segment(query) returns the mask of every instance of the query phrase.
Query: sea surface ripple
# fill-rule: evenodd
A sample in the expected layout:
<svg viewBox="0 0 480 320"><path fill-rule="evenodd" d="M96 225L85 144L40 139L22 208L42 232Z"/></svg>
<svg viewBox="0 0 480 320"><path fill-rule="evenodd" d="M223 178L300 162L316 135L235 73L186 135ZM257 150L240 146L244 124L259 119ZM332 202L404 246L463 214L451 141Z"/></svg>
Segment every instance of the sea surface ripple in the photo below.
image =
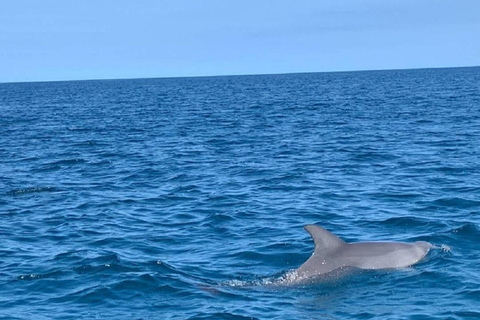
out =
<svg viewBox="0 0 480 320"><path fill-rule="evenodd" d="M435 69L277 75L0 84L0 318L5 319L457 319L480 319L480 68ZM348 241L429 241L441 249L433 250L423 262L406 270L363 273L309 285L287 285L289 274L309 257L314 245L302 226L314 222L332 231Z"/></svg>

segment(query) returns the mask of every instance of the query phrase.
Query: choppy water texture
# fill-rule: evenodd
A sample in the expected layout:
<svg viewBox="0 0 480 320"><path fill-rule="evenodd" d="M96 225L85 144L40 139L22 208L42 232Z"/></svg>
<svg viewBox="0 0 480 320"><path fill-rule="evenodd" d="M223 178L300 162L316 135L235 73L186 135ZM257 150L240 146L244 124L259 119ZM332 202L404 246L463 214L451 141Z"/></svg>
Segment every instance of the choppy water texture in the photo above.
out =
<svg viewBox="0 0 480 320"><path fill-rule="evenodd" d="M478 319L480 315L480 68L227 77L0 84L0 316L13 319L373 319ZM433 250L423 262L406 270L359 273L315 284L288 286L289 271L303 263L311 253L314 245L302 226L308 223L318 223L349 241L427 241L452 250Z"/></svg>

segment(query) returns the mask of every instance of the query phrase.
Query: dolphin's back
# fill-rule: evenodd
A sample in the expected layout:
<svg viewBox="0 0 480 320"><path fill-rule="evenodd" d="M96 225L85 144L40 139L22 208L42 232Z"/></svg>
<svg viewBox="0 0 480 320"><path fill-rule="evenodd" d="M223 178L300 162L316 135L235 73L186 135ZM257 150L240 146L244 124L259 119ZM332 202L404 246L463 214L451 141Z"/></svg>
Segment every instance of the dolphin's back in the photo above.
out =
<svg viewBox="0 0 480 320"><path fill-rule="evenodd" d="M304 278L328 273L334 270L345 268L376 269L402 268L410 266L421 260L428 252L432 246L430 243L421 241L413 243L391 242L369 242L347 243L329 231L321 227L314 225L307 225L305 228L313 238L315 245L314 251L311 256L297 271L300 278Z"/></svg>
<svg viewBox="0 0 480 320"><path fill-rule="evenodd" d="M336 254L336 259L342 260L342 264L363 269L378 269L401 268L410 266L421 260L428 252L430 248L429 244L425 242L406 243L396 242L360 242L348 244L340 249Z"/></svg>

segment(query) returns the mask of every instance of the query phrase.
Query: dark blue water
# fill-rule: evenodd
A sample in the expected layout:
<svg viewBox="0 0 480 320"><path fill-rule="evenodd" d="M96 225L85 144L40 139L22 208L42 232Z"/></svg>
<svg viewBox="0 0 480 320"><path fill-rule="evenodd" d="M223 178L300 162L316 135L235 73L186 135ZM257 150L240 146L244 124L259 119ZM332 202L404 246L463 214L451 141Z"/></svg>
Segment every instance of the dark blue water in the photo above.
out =
<svg viewBox="0 0 480 320"><path fill-rule="evenodd" d="M0 316L9 319L466 319L480 318L480 68L423 70L227 77L0 84ZM312 253L313 243L302 227L310 222L322 225L348 241L429 241L439 248L432 250L424 261L405 270L360 273L309 285L288 285L289 271L301 265Z"/></svg>

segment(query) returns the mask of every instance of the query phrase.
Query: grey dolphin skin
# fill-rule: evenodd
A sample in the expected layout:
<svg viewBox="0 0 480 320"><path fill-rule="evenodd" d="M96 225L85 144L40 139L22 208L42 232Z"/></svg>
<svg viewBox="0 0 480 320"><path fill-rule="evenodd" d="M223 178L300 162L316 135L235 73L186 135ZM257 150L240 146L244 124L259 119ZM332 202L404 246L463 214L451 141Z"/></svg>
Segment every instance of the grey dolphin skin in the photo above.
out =
<svg viewBox="0 0 480 320"><path fill-rule="evenodd" d="M340 269L351 267L355 268L372 270L381 269L402 268L410 266L420 261L429 251L433 247L429 242L419 241L413 243L391 242L369 242L347 243L332 233L323 228L316 225L307 225L303 228L312 236L315 246L313 254L297 271L299 278L301 279L318 276Z"/></svg>

